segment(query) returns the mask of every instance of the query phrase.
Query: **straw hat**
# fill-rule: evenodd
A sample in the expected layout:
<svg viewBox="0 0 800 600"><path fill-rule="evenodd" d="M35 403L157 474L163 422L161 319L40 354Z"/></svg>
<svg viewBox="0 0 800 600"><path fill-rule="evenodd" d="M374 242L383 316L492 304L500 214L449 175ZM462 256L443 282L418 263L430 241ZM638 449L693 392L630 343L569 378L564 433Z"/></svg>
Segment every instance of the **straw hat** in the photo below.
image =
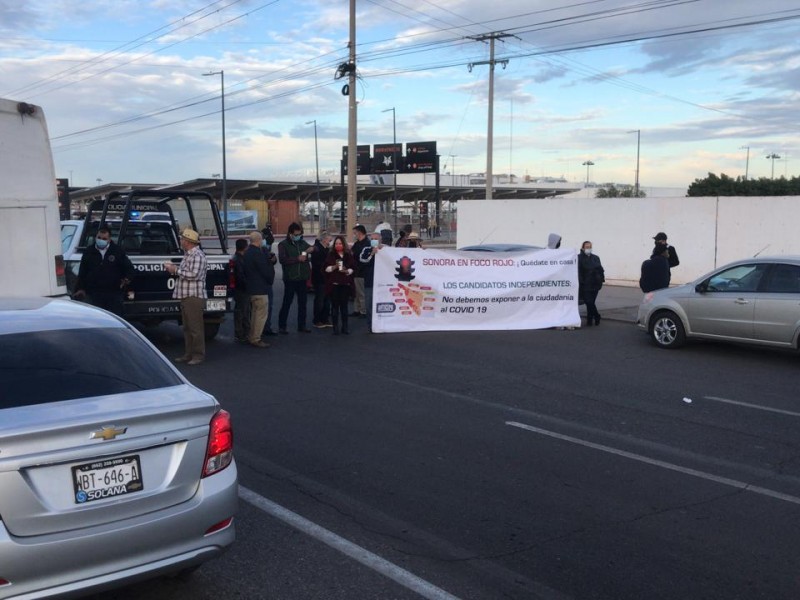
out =
<svg viewBox="0 0 800 600"><path fill-rule="evenodd" d="M200 244L200 238L199 233L191 229L187 228L188 229L184 229L181 235L182 238L194 244Z"/></svg>

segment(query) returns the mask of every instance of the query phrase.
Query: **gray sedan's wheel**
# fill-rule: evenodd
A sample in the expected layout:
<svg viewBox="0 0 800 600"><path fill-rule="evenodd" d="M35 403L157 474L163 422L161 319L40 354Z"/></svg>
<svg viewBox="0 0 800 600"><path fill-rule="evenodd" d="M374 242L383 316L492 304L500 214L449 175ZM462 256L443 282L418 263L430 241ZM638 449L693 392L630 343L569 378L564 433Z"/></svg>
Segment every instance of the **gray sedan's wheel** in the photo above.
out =
<svg viewBox="0 0 800 600"><path fill-rule="evenodd" d="M650 330L651 335L658 346L662 348L669 349L678 348L684 344L686 339L684 327L679 317L674 313L670 311L663 311L658 313L651 319Z"/></svg>

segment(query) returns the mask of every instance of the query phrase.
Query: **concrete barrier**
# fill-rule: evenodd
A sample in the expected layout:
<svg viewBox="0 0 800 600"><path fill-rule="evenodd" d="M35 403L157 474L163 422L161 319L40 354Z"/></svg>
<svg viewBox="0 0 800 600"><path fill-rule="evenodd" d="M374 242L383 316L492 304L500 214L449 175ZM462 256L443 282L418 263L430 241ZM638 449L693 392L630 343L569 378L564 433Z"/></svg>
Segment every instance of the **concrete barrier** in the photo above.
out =
<svg viewBox="0 0 800 600"><path fill-rule="evenodd" d="M655 197L651 198L572 198L492 200L461 200L458 204L459 225L457 247L482 243L522 243L546 246L548 234L554 232L563 236L562 247L579 248L584 240L591 240L604 265L608 284L638 285L641 262L649 257L654 243L652 238L657 232L665 231L678 252L681 264L672 270L672 284L686 283L727 262L755 255L800 255L800 197Z"/></svg>

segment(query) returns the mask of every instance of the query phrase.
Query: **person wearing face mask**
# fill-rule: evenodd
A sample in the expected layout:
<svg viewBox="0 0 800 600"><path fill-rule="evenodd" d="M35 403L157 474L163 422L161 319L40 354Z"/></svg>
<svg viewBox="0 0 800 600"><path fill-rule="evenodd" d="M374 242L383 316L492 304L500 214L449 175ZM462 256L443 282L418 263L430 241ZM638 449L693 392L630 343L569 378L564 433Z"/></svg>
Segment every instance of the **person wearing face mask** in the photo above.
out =
<svg viewBox="0 0 800 600"><path fill-rule="evenodd" d="M303 239L303 227L294 221L289 226L286 238L278 244L278 258L283 268L284 293L278 321L279 330L280 334L288 334L287 328L288 314L296 294L297 297L297 332L310 333L311 330L307 327L307 282L310 277L310 256L314 251L314 247Z"/></svg>
<svg viewBox="0 0 800 600"><path fill-rule="evenodd" d="M579 293L584 302L587 312L587 326L600 325L601 316L596 307L596 299L605 280L604 271L599 256L593 253L592 241L585 241L582 245L581 251L578 257L578 269Z"/></svg>
<svg viewBox="0 0 800 600"><path fill-rule="evenodd" d="M373 314L372 310L373 296L374 272L374 258L377 253L383 246L381 242L381 232L376 232L369 235L369 246L364 247L357 259L361 266L361 271L364 277L367 323L369 331L372 332L372 320Z"/></svg>
<svg viewBox="0 0 800 600"><path fill-rule="evenodd" d="M102 225L96 233L94 244L83 253L76 284L76 290L72 298L79 299L85 299L93 305L102 308L119 316L123 316L123 309L124 291L134 277L135 271L133 265L124 250L111 240L111 234L108 227Z"/></svg>
<svg viewBox="0 0 800 600"><path fill-rule="evenodd" d="M325 261L326 293L331 298L333 329L334 335L338 335L340 331L339 326L341 318L341 333L348 334L348 303L355 290L354 275L356 263L352 253L351 253L343 236L335 236L333 245Z"/></svg>

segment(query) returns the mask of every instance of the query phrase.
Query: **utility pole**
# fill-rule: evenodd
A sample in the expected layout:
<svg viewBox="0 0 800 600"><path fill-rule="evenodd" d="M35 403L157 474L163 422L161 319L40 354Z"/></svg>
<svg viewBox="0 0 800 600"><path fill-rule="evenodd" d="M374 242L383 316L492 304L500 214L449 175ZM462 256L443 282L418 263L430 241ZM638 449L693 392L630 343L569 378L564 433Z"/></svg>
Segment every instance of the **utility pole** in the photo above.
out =
<svg viewBox="0 0 800 600"><path fill-rule="evenodd" d="M356 0L350 0L349 56L348 103L348 155L347 178L347 211L345 233L355 227L356 223L357 179L357 130L356 73Z"/></svg>
<svg viewBox="0 0 800 600"><path fill-rule="evenodd" d="M591 165L592 167L595 163L590 160L585 161L581 164L586 167L586 182L585 187L587 187L588 189L589 181L589 169Z"/></svg>
<svg viewBox="0 0 800 600"><path fill-rule="evenodd" d="M221 196L223 207L223 228L225 237L227 240L228 228L228 209L227 186L226 151L226 137L225 114L225 99L224 76L224 69L216 72L211 72L203 74L203 76L211 76L220 75L221 89L221 100L222 144L222 187Z"/></svg>
<svg viewBox="0 0 800 600"><path fill-rule="evenodd" d="M474 66L485 65L489 66L488 116L487 141L486 191L486 199L491 201L493 188L493 167L492 163L493 155L493 113L494 91L494 71L496 63L501 63L505 69L509 59L495 60L495 40L513 36L511 34L501 33L493 33L478 36L469 36L469 38L478 41L484 41L489 40L490 46L490 59L487 61L482 61L468 64L468 68L471 73Z"/></svg>
<svg viewBox="0 0 800 600"><path fill-rule="evenodd" d="M637 152L636 167L635 176L634 197L639 197L639 182L640 150L640 130L632 130L627 133L637 133Z"/></svg>
<svg viewBox="0 0 800 600"><path fill-rule="evenodd" d="M750 146L743 146L739 148L742 149L746 149L747 151L746 158L746 162L745 181L749 180L748 179L749 171L749 162Z"/></svg>
<svg viewBox="0 0 800 600"><path fill-rule="evenodd" d="M774 152L769 155L766 156L767 159L771 159L772 162L771 179L774 180L774 165L775 159L780 159L781 157Z"/></svg>

